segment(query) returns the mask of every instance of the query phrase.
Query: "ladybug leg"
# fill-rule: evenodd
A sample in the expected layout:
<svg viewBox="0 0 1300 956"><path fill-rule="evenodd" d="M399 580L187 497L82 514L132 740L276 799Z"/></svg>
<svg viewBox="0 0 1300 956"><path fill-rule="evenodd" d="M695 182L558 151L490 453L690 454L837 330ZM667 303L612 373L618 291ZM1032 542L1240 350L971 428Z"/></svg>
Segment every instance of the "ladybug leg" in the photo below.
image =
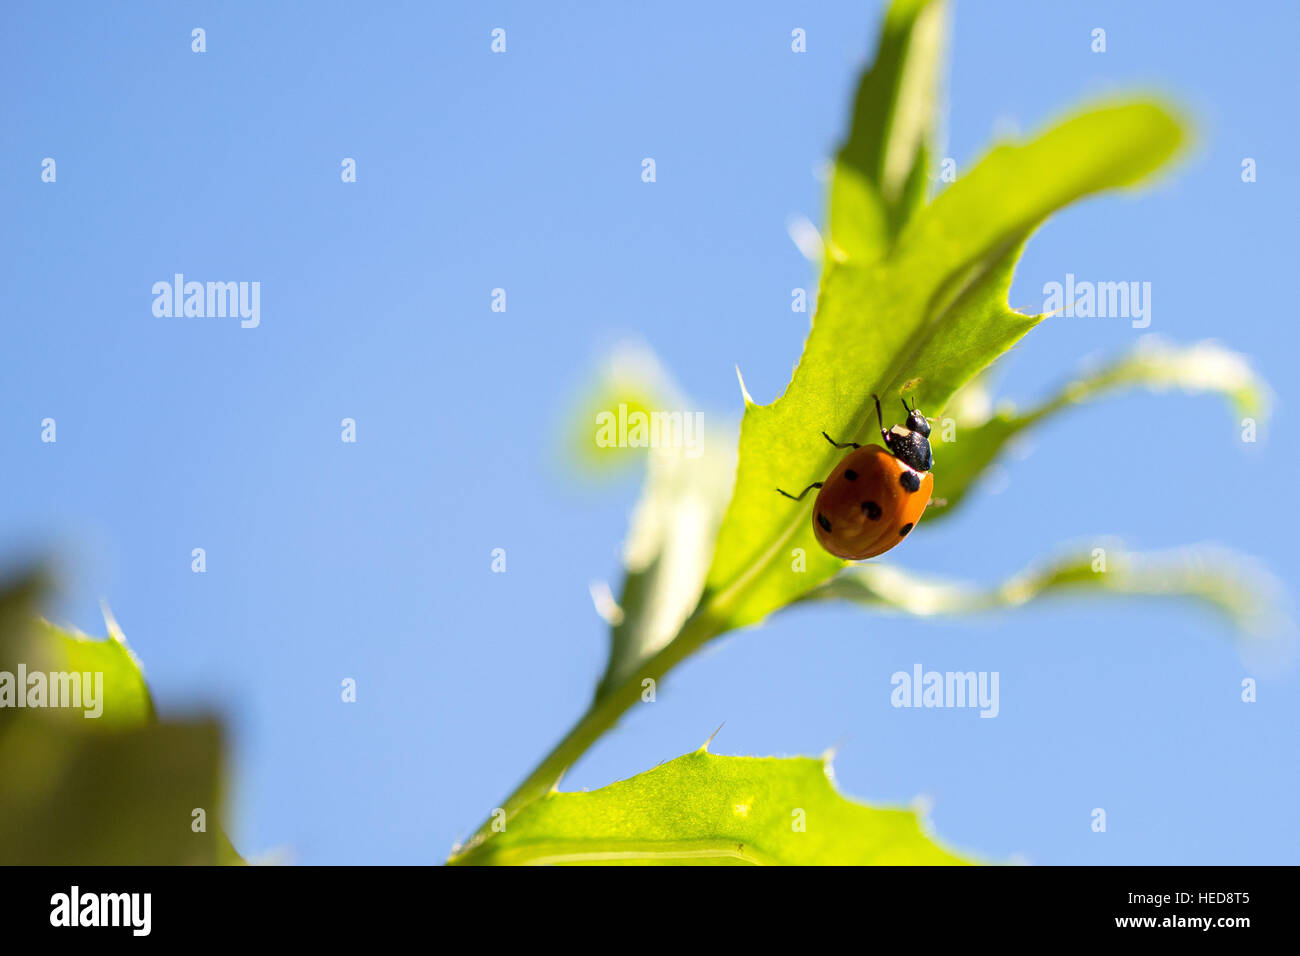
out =
<svg viewBox="0 0 1300 956"><path fill-rule="evenodd" d="M823 482L817 482L810 485L806 488L797 496L792 495L778 488L777 491L784 496L793 500L798 501L802 499L810 490L823 488Z"/></svg>
<svg viewBox="0 0 1300 956"><path fill-rule="evenodd" d="M883 418L880 401L877 395L873 394L880 432L883 441L887 449L893 451L892 438L890 431L885 429L883 425Z"/></svg>
<svg viewBox="0 0 1300 956"><path fill-rule="evenodd" d="M823 437L835 447L839 449L850 447L857 449L861 448L860 444L852 442L838 443L831 439L827 433L823 431Z"/></svg>

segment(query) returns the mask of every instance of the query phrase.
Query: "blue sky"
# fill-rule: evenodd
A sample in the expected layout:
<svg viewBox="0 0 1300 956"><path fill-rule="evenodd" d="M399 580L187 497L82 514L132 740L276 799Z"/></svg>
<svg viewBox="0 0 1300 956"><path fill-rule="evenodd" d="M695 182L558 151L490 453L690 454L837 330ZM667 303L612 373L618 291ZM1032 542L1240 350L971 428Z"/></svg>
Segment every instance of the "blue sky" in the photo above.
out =
<svg viewBox="0 0 1300 956"><path fill-rule="evenodd" d="M642 338L701 408L740 411L735 365L758 402L780 394L807 330L789 295L814 277L785 230L792 213L821 221L824 188L815 175L841 136L859 66L874 45L878 3L718 5L432 4L46 4L7 3L0 46L6 121L0 133L5 378L0 385L0 557L56 554L63 574L53 619L102 634L99 600L107 599L141 659L164 712L217 708L231 725L232 837L250 855L284 847L301 863L437 862L489 812L582 711L604 661L606 629L590 607L589 581L614 577L636 478L594 491L554 466L570 398L613 344ZM841 788L877 804L929 797L935 829L949 845L1039 863L1298 863L1297 674L1250 671L1222 622L1177 604L1117 600L1040 606L976 621L915 623L832 606L794 612L727 639L687 664L571 771L565 786L594 788L696 747L724 720L715 752L815 754L834 744ZM1296 578L1293 288L1299 135L1290 118L1296 8L1281 1L1232 17L1213 3L962 3L954 13L946 153L966 169L998 129L1033 130L1080 102L1127 90L1165 93L1197 120L1198 144L1174 174L1141 196L1105 197L1058 214L1027 246L1010 303L1037 310L1043 283L1077 277L1152 282L1152 332L1183 343L1210 337L1248 354L1277 391L1276 415L1255 446L1240 443L1233 414L1217 398L1135 394L1078 410L1035 433L1029 457L1008 459L1003 490L978 492L943 528L909 538L901 564L991 583L1065 543L1110 533L1143 550L1213 540L1259 557L1289 586ZM1044 394L1087 358L1127 350L1140 333L1121 319L1056 318L1039 327L1005 363L999 390L1022 401ZM1001 715L891 709L888 676L919 661L928 668L1000 672ZM261 282L261 325L154 317L152 284L180 272L193 279ZM1114 430L1134 421L1150 429L1151 457L1136 463L1113 443ZM1258 703L1239 702L1245 676L1260 677ZM339 703L341 678L358 680L358 703ZM493 27L507 29L507 54L488 51ZM789 52L792 28L807 30L807 54ZM1108 832L1092 833L1089 812L1107 807ZM490 573L494 547L507 548L508 573ZM658 182L640 182L642 157L656 158ZM207 53L190 52L191 28L206 29ZM358 182L340 182L342 158L356 158ZM340 442L342 418L357 420L358 442ZM1092 28L1107 29L1107 52L1090 52ZM1241 182L1242 158L1257 159L1258 182ZM207 573L190 572L193 547L206 548ZM57 443L40 443L43 418L57 420ZM489 310L494 287L507 289L508 312ZM42 158L57 160L57 182L40 181Z"/></svg>

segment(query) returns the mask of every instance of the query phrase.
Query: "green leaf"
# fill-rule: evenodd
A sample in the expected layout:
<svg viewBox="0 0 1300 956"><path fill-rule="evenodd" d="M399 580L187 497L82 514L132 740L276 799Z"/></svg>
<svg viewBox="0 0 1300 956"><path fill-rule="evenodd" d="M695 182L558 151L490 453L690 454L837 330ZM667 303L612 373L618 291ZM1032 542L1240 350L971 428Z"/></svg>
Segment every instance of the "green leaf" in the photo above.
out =
<svg viewBox="0 0 1300 956"><path fill-rule="evenodd" d="M932 841L914 810L873 808L844 798L831 784L829 763L821 759L717 756L700 749L627 780L590 792L552 793L527 805L508 821L506 829L449 861L455 864L750 864L891 865L958 864L967 862Z"/></svg>
<svg viewBox="0 0 1300 956"><path fill-rule="evenodd" d="M873 609L924 617L965 615L1011 609L1045 598L1103 594L1183 599L1203 602L1226 616L1243 635L1268 638L1282 631L1286 620L1280 604L1281 589L1269 573L1246 556L1226 549L1208 546L1185 547L1158 553L1131 553L1115 540L1104 540L1026 570L991 588L877 563L855 565L807 594L805 601L849 600Z"/></svg>
<svg viewBox="0 0 1300 956"><path fill-rule="evenodd" d="M927 511L925 528L950 514L1008 442L1050 416L1124 388L1143 387L1156 391L1175 389L1196 393L1219 393L1231 400L1237 415L1264 419L1270 403L1270 388L1254 373L1246 357L1207 340L1188 346L1174 346L1149 335L1129 355L1092 370L1066 385L1056 396L1022 413L1004 402L993 414L982 383L962 398L960 409L950 408L947 413L955 425L949 441L944 441L945 428L941 422L930 434L935 456L935 498L945 500L945 506Z"/></svg>
<svg viewBox="0 0 1300 956"><path fill-rule="evenodd" d="M870 262L884 257L904 225L924 205L929 146L934 133L945 32L945 4L931 0L895 0L886 15L873 65L861 77L856 96L849 135L838 155L833 176L829 213L831 241L840 257Z"/></svg>
<svg viewBox="0 0 1300 956"><path fill-rule="evenodd" d="M775 488L799 489L829 473L839 454L820 437L823 429L838 440L868 440L875 430L873 392L878 394L898 419L899 395L906 392L931 416L942 410L951 396L1045 317L1014 313L1006 305L1012 269L1026 236L1050 213L1085 194L1136 183L1172 156L1183 136L1178 123L1157 104L1138 103L1099 109L1069 120L1025 145L999 147L913 219L888 257L876 266L831 261L823 279L818 312L802 358L784 395L768 406L748 402L742 423L735 490L721 527L703 601L713 627L722 631L758 621L834 574L844 564L820 549L810 529L811 498L799 504L778 497Z"/></svg>

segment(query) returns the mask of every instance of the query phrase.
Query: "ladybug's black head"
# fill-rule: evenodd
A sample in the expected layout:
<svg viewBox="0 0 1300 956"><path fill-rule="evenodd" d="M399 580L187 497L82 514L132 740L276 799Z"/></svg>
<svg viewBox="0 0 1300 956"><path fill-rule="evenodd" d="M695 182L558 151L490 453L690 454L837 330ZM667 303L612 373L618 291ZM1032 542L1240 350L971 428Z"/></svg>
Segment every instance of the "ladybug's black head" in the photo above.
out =
<svg viewBox="0 0 1300 956"><path fill-rule="evenodd" d="M931 430L930 426L925 416L915 408L911 408L906 423L906 427L913 432L917 432L923 436L928 438Z"/></svg>

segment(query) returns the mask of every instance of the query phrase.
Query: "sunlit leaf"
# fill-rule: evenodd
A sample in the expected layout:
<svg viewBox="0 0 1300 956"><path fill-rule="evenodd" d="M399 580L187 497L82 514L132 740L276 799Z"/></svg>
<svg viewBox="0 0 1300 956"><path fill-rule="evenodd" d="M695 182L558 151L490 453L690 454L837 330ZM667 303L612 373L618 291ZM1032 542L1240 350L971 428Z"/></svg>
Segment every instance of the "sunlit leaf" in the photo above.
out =
<svg viewBox="0 0 1300 956"><path fill-rule="evenodd" d="M935 842L914 810L873 808L845 798L832 786L828 762L821 759L717 756L702 750L679 757L630 779L588 792L552 793L528 805L509 820L505 830L450 861L459 864L788 864L793 865L958 864L967 862Z"/></svg>
<svg viewBox="0 0 1300 956"><path fill-rule="evenodd" d="M707 584L705 613L723 630L757 621L833 575L844 563L820 550L810 528L811 497L798 504L778 497L775 488L800 488L827 475L840 454L820 437L823 429L839 440L868 440L875 428L872 394L878 392L897 421L903 390L931 415L941 411L951 396L1045 317L1015 314L1005 304L1012 268L1025 237L1051 212L1089 193L1136 183L1170 158L1183 138L1179 124L1157 104L1140 103L1102 108L1070 119L1027 144L1000 146L913 218L884 262L869 267L830 262L824 277L817 314L801 360L785 393L771 405L748 404L742 422L736 487L721 528ZM805 570L796 570L796 548L806 556Z"/></svg>

